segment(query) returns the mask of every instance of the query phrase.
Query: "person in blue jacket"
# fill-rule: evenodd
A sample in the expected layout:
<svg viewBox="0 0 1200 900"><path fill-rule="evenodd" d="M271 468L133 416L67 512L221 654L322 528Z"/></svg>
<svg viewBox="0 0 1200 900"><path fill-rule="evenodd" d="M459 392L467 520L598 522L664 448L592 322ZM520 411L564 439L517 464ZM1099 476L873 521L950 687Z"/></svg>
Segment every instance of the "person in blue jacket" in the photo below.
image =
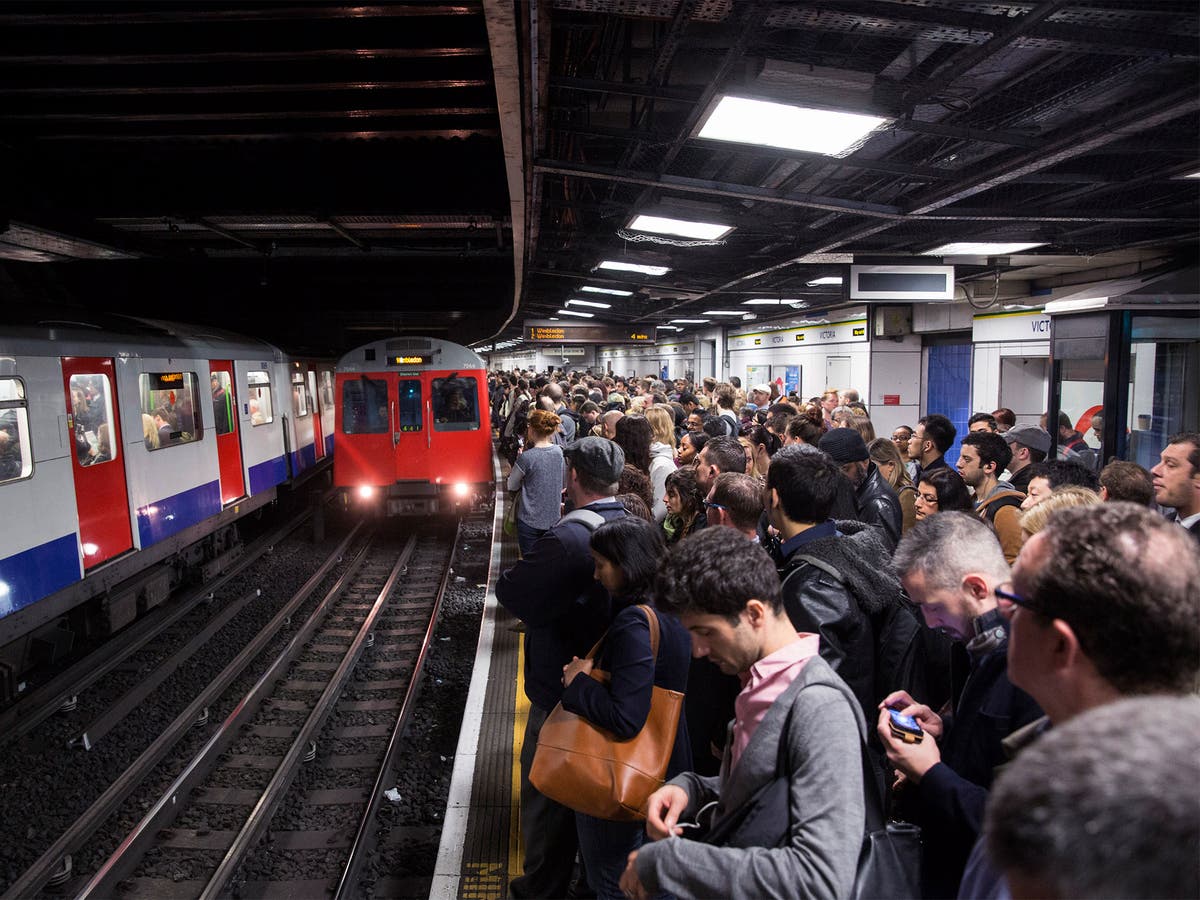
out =
<svg viewBox="0 0 1200 900"><path fill-rule="evenodd" d="M590 539L597 580L612 597L613 618L595 659L574 659L563 668L563 707L613 734L617 740L629 740L641 732L650 711L653 686L685 692L691 656L691 637L675 617L655 611L660 633L657 660L652 652L649 620L643 608L658 566L667 552L661 529L634 516L601 525ZM600 900L622 900L619 882L629 853L645 841L644 823L607 821L576 811L576 828L590 886ZM691 753L685 718L681 715L666 773L667 779L691 769ZM594 665L611 676L607 685L588 676Z"/></svg>

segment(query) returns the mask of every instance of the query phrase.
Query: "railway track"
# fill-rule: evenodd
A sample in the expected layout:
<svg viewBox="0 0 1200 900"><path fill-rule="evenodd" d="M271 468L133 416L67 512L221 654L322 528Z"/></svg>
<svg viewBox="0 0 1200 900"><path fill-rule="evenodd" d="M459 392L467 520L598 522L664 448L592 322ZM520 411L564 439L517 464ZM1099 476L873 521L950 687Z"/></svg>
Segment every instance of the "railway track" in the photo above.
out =
<svg viewBox="0 0 1200 900"><path fill-rule="evenodd" d="M335 584L222 723L207 723L214 732L158 797L143 796L139 804L147 811L94 872L78 872L72 860L99 858L85 846L92 835L111 845L115 831L104 823L135 794L151 761L140 759L4 896L26 896L53 882L68 896L216 897L227 894L295 897L329 893L353 894L358 871L374 837L371 824L392 776L401 734L415 701L422 664L449 575L455 539L450 533L400 538L370 534ZM187 715L200 712L199 699L175 723L187 726ZM290 613L284 610L264 633Z"/></svg>

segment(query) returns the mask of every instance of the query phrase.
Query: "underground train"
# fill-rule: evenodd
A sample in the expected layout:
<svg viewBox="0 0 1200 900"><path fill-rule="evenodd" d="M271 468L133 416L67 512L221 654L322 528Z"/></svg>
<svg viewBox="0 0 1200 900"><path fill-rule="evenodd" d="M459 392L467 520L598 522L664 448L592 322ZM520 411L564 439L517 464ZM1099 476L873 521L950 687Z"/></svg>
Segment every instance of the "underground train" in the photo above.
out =
<svg viewBox="0 0 1200 900"><path fill-rule="evenodd" d="M337 363L335 378L334 486L342 489L347 504L388 515L436 514L486 506L494 499L494 473L486 370L482 358L463 346L433 338L404 337L370 343L348 352Z"/></svg>
<svg viewBox="0 0 1200 900"><path fill-rule="evenodd" d="M212 576L225 568L238 542L235 521L275 499L279 488L305 479L333 449L333 362L290 357L267 343L214 329L74 311L58 320L41 310L24 320L0 324L0 702L12 695L23 671L63 655L79 636L116 631L159 602L194 568Z"/></svg>

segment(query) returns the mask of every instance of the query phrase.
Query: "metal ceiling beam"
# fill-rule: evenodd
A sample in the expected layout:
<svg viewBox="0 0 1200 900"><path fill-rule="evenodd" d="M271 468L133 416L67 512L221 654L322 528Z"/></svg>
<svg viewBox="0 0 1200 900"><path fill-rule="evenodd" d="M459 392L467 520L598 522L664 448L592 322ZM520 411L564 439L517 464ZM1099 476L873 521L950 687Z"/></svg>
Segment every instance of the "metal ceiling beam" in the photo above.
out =
<svg viewBox="0 0 1200 900"><path fill-rule="evenodd" d="M554 76L549 79L549 86L553 89L573 90L585 92L621 95L688 104L697 102L705 92L704 88L697 87L665 86L653 86L642 84L563 76Z"/></svg>
<svg viewBox="0 0 1200 900"><path fill-rule="evenodd" d="M495 128L457 129L377 129L354 130L308 130L292 129L280 132L184 132L139 134L123 133L104 134L94 133L70 133L39 135L38 141L70 141L115 143L148 141L275 140L293 141L300 137L336 140L361 140L378 139L401 140L436 139L466 139L470 137L482 137L495 138L500 136L500 130Z"/></svg>
<svg viewBox="0 0 1200 900"><path fill-rule="evenodd" d="M1038 137L1018 132L976 128L968 125L957 125L900 118L894 123L894 127L899 130L915 133L956 138L966 140L999 144L1030 149L1043 146L1044 142Z"/></svg>
<svg viewBox="0 0 1200 900"><path fill-rule="evenodd" d="M617 183L634 184L654 188L701 195L726 197L742 201L750 201L823 210L849 214L896 219L901 218L901 210L895 206L807 194L791 193L724 182L688 178L680 176L602 168L553 160L538 160L534 167L534 172Z"/></svg>
<svg viewBox="0 0 1200 900"><path fill-rule="evenodd" d="M168 6L153 12L93 11L70 13L0 13L0 27L59 27L82 26L196 24L219 22L258 22L312 20L339 20L479 15L482 10L477 3L464 4L394 5L373 4L369 5L346 4L281 6L260 8L238 7L219 9L197 9L184 6Z"/></svg>
<svg viewBox="0 0 1200 900"><path fill-rule="evenodd" d="M214 224L201 217L187 217L185 221L198 225L228 240L253 250L265 256L270 255L269 251L257 243L240 236L230 230Z"/></svg>
<svg viewBox="0 0 1200 900"><path fill-rule="evenodd" d="M491 79L474 78L470 79L427 79L392 81L350 79L332 82L289 82L248 84L214 83L199 85L117 85L97 86L93 84L19 85L8 84L0 85L0 96L64 96L71 97L94 96L136 96L209 95L213 94L228 95L286 93L290 94L391 91L445 90L492 87Z"/></svg>
<svg viewBox="0 0 1200 900"><path fill-rule="evenodd" d="M479 116L494 116L496 111L494 107L446 107L315 110L260 110L239 112L223 111L188 113L58 113L52 112L9 114L0 113L0 122L52 122L73 123L104 122L135 123L163 123L186 122L332 119L351 119L363 121L382 118L396 119Z"/></svg>
<svg viewBox="0 0 1200 900"><path fill-rule="evenodd" d="M327 225L340 236L363 252L370 252L372 248L365 240L353 234L337 222L331 217L321 217L320 221Z"/></svg>
<svg viewBox="0 0 1200 900"><path fill-rule="evenodd" d="M488 50L483 47L443 47L439 48L413 47L383 47L367 49L338 48L272 51L260 50L166 53L89 53L67 54L22 54L0 55L0 70L28 66L125 66L158 65L303 62L465 58L487 56Z"/></svg>

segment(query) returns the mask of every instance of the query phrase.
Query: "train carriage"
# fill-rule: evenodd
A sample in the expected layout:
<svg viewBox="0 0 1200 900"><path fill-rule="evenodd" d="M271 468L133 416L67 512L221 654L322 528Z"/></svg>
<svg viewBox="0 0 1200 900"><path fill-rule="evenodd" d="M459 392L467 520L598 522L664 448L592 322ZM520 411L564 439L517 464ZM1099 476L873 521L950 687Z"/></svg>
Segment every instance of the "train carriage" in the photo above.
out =
<svg viewBox="0 0 1200 900"><path fill-rule="evenodd" d="M434 514L491 502L494 489L493 460L486 373L482 358L463 346L432 338L401 338L370 343L348 353L339 360L335 374L334 483L362 506L376 507L390 515Z"/></svg>

